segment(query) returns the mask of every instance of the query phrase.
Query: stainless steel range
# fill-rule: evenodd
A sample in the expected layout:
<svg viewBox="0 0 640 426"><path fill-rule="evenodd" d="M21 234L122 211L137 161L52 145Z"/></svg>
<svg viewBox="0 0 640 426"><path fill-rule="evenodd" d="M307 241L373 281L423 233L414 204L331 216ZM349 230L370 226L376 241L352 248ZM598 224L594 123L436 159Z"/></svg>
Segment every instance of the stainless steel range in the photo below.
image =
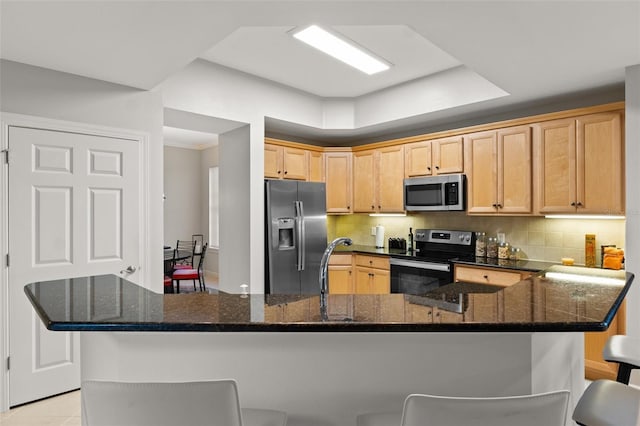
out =
<svg viewBox="0 0 640 426"><path fill-rule="evenodd" d="M442 286L453 282L453 269L452 260L459 259L475 259L475 233L471 231L443 230L429 229L416 229L414 240L416 253L412 256L394 257L390 258L391 272L391 292L419 295L423 295Z"/></svg>

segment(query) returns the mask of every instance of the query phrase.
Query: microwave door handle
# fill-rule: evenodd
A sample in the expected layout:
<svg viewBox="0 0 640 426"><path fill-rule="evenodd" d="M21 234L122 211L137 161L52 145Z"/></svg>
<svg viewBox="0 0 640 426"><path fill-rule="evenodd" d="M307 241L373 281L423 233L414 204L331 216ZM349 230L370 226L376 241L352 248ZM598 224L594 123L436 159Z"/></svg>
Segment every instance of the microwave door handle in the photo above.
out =
<svg viewBox="0 0 640 426"><path fill-rule="evenodd" d="M296 243L297 247L297 270L302 272L305 268L305 229L303 203L300 201L295 201L296 221L297 232L296 233L297 239Z"/></svg>

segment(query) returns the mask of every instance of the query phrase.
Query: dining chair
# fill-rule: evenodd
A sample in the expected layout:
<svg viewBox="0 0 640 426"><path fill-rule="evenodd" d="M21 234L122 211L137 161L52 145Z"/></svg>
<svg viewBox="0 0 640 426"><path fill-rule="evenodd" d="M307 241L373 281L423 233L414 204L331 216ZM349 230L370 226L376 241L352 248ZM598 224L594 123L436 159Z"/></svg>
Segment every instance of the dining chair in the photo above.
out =
<svg viewBox="0 0 640 426"><path fill-rule="evenodd" d="M200 290L205 292L206 288L204 280L203 266L207 248L208 243L204 243L197 267L195 268L182 268L174 270L172 276L172 282L176 284L176 292L179 293L180 291L180 281L187 280L193 280L194 290L195 292L196 288L196 280L198 281Z"/></svg>
<svg viewBox="0 0 640 426"><path fill-rule="evenodd" d="M204 426L286 426L287 414L281 411L262 409L241 409L235 380L214 380L212 381L165 383L138 383L107 381L84 381L81 386L81 421L83 426Z"/></svg>
<svg viewBox="0 0 640 426"><path fill-rule="evenodd" d="M565 426L568 406L569 391L565 390L551 392L518 396L477 398L469 397L450 397L420 394L413 394L408 396L404 403L401 426L456 426L463 425L486 426L541 426Z"/></svg>
<svg viewBox="0 0 640 426"><path fill-rule="evenodd" d="M585 426L636 426L640 424L640 389L615 381L603 379L590 383L575 407L572 418L578 425Z"/></svg>
<svg viewBox="0 0 640 426"><path fill-rule="evenodd" d="M177 240L175 250L178 253L189 253L189 256L180 260L175 262L174 269L189 268L194 268L194 257L196 249L196 240L187 241L189 240Z"/></svg>

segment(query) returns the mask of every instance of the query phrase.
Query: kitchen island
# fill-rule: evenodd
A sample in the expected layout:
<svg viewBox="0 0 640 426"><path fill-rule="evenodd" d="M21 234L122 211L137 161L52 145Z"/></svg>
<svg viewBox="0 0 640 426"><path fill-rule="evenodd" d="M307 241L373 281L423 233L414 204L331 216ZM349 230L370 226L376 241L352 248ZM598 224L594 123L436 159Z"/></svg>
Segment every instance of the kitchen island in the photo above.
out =
<svg viewBox="0 0 640 426"><path fill-rule="evenodd" d="M237 379L242 405L275 408L289 413L289 426L354 426L357 413L390 410L401 411L403 399L412 392L462 396L497 396L535 393L561 389L571 389L573 407L584 388L583 331L606 330L634 278L629 272L555 266L537 275L505 289L464 289L464 282L449 290L445 285L439 295L330 295L325 313L320 310L320 296L212 294L161 295L152 292L112 275L32 283L24 289L46 326L52 330L81 331L82 379L146 381L178 381L229 378ZM488 305L493 314L480 320L469 311Z"/></svg>

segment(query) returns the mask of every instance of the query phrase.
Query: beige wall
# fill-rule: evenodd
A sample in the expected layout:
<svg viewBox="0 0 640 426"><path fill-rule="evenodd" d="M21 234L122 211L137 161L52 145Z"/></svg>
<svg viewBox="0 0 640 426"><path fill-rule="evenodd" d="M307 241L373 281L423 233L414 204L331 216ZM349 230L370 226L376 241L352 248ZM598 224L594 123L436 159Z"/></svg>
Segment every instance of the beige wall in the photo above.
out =
<svg viewBox="0 0 640 426"><path fill-rule="evenodd" d="M468 216L463 213L449 213L415 214L404 217L371 217L365 214L359 214L340 216L328 216L328 239L340 236L347 236L353 239L355 244L374 245L375 237L370 235L370 229L378 224L385 227L385 247L390 237L407 237L409 227L422 228L466 230L486 232L490 236L503 231L509 244L522 249L523 257L534 260L559 261L561 257L573 257L577 264L584 264L584 241L586 233L596 234L596 244L614 244L619 247L625 247L625 220L589 220L547 219L540 217L488 217ZM599 252L597 262L600 263Z"/></svg>

